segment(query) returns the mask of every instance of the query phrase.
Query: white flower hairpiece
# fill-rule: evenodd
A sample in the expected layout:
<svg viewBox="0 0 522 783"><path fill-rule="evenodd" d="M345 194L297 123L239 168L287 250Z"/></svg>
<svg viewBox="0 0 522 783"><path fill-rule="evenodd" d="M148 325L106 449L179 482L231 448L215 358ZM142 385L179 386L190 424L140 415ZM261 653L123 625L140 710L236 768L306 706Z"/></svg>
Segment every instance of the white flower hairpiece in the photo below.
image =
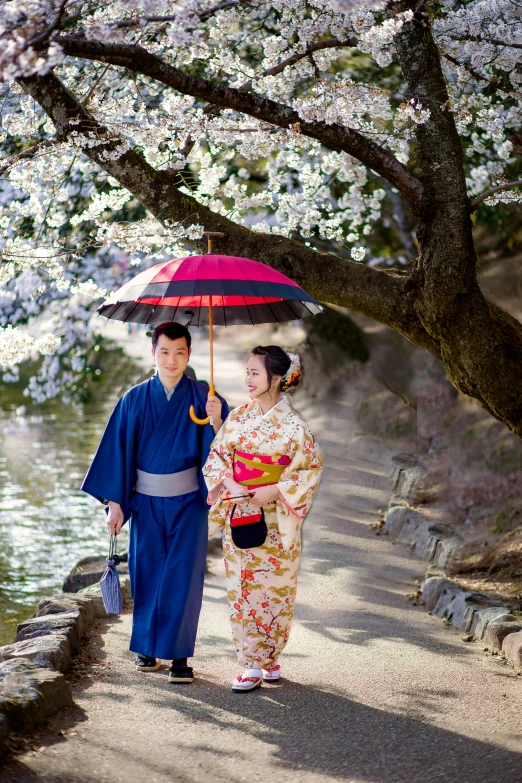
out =
<svg viewBox="0 0 522 783"><path fill-rule="evenodd" d="M292 353L288 352L288 355L291 361L291 364L289 368L282 378L283 385L288 384L299 376L301 371L301 363L299 355Z"/></svg>

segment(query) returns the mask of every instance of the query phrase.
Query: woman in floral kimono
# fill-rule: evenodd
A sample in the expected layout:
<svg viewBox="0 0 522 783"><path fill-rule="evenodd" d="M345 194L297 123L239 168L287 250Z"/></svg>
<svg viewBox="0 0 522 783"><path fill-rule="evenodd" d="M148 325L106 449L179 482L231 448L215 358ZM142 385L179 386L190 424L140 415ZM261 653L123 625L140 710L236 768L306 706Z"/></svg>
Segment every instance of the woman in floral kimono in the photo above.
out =
<svg viewBox="0 0 522 783"><path fill-rule="evenodd" d="M238 657L246 671L233 682L233 692L248 692L260 687L263 681L277 681L281 675L279 657L288 639L293 617L301 543L301 525L310 508L319 484L323 463L322 453L306 423L281 393L292 393L300 383L301 373L298 356L288 354L278 346L259 346L253 350L247 366L246 383L251 401L231 412L214 440L203 471L209 490L209 531L212 536L222 527L227 586L233 637ZM237 531L248 536L251 521L259 528L260 511L263 510L267 531L264 543L246 548Z"/></svg>

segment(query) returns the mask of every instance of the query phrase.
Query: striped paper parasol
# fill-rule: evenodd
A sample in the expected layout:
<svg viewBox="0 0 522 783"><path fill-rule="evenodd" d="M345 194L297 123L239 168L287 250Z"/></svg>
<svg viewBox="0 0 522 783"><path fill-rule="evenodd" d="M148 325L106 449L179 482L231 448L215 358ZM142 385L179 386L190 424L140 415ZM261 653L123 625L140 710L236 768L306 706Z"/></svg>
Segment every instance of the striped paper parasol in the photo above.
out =
<svg viewBox="0 0 522 783"><path fill-rule="evenodd" d="M213 325L231 325L273 323L299 319L322 312L322 306L292 280L274 269L251 259L212 254L209 240L209 254L200 256L193 256L165 261L142 272L115 292L98 310L99 314L109 319L145 324L160 324L174 320L187 326L209 325L210 351L210 394L215 395L213 357ZM192 407L190 414L195 423L204 424L211 420L197 418Z"/></svg>
<svg viewBox="0 0 522 783"><path fill-rule="evenodd" d="M214 325L226 325L274 323L297 319L322 312L321 305L289 278L268 266L247 258L208 254L164 261L140 273L117 291L99 308L98 312L107 318L146 324L157 324L174 321L193 326L209 325L209 308L212 307Z"/></svg>

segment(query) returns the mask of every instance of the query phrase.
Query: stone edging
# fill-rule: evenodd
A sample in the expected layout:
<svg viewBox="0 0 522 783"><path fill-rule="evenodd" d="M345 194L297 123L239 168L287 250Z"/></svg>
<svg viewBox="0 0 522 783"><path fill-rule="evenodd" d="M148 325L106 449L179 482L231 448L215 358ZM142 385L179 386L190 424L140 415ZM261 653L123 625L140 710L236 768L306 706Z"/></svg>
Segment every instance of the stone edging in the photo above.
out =
<svg viewBox="0 0 522 783"><path fill-rule="evenodd" d="M422 584L422 602L430 613L447 621L464 634L466 641L481 640L491 652L501 654L506 663L511 663L517 672L522 672L522 625L506 606L482 593L466 591L447 577L451 572L453 559L463 544L463 540L450 525L432 522L409 505L413 488L426 472L424 466L411 455L401 454L393 458L396 468L393 494L384 516L384 531L398 543L407 546L414 555L431 563Z"/></svg>
<svg viewBox="0 0 522 783"><path fill-rule="evenodd" d="M79 653L82 639L97 618L107 618L98 582L105 565L105 558L96 558L98 569L89 577L91 584L75 592L66 592L55 594L40 601L36 613L18 625L15 641L11 644L0 647L0 756L10 732L27 734L61 708L73 705L71 687L64 675L69 668L73 657ZM130 577L124 573L119 575L124 600L130 599ZM71 571L72 575L84 570L81 562ZM66 580L65 587L71 589Z"/></svg>

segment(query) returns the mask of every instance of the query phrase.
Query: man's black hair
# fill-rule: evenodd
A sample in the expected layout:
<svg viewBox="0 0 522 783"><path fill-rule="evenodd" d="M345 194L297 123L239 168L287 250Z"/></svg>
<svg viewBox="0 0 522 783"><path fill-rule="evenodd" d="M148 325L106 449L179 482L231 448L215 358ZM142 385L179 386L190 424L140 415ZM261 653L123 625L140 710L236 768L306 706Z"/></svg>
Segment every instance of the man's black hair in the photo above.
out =
<svg viewBox="0 0 522 783"><path fill-rule="evenodd" d="M177 322L168 322L161 324L155 328L152 337L152 346L155 350L160 336L165 335L170 340L175 340L185 337L188 349L190 350L191 346L191 335L188 329L183 325Z"/></svg>

